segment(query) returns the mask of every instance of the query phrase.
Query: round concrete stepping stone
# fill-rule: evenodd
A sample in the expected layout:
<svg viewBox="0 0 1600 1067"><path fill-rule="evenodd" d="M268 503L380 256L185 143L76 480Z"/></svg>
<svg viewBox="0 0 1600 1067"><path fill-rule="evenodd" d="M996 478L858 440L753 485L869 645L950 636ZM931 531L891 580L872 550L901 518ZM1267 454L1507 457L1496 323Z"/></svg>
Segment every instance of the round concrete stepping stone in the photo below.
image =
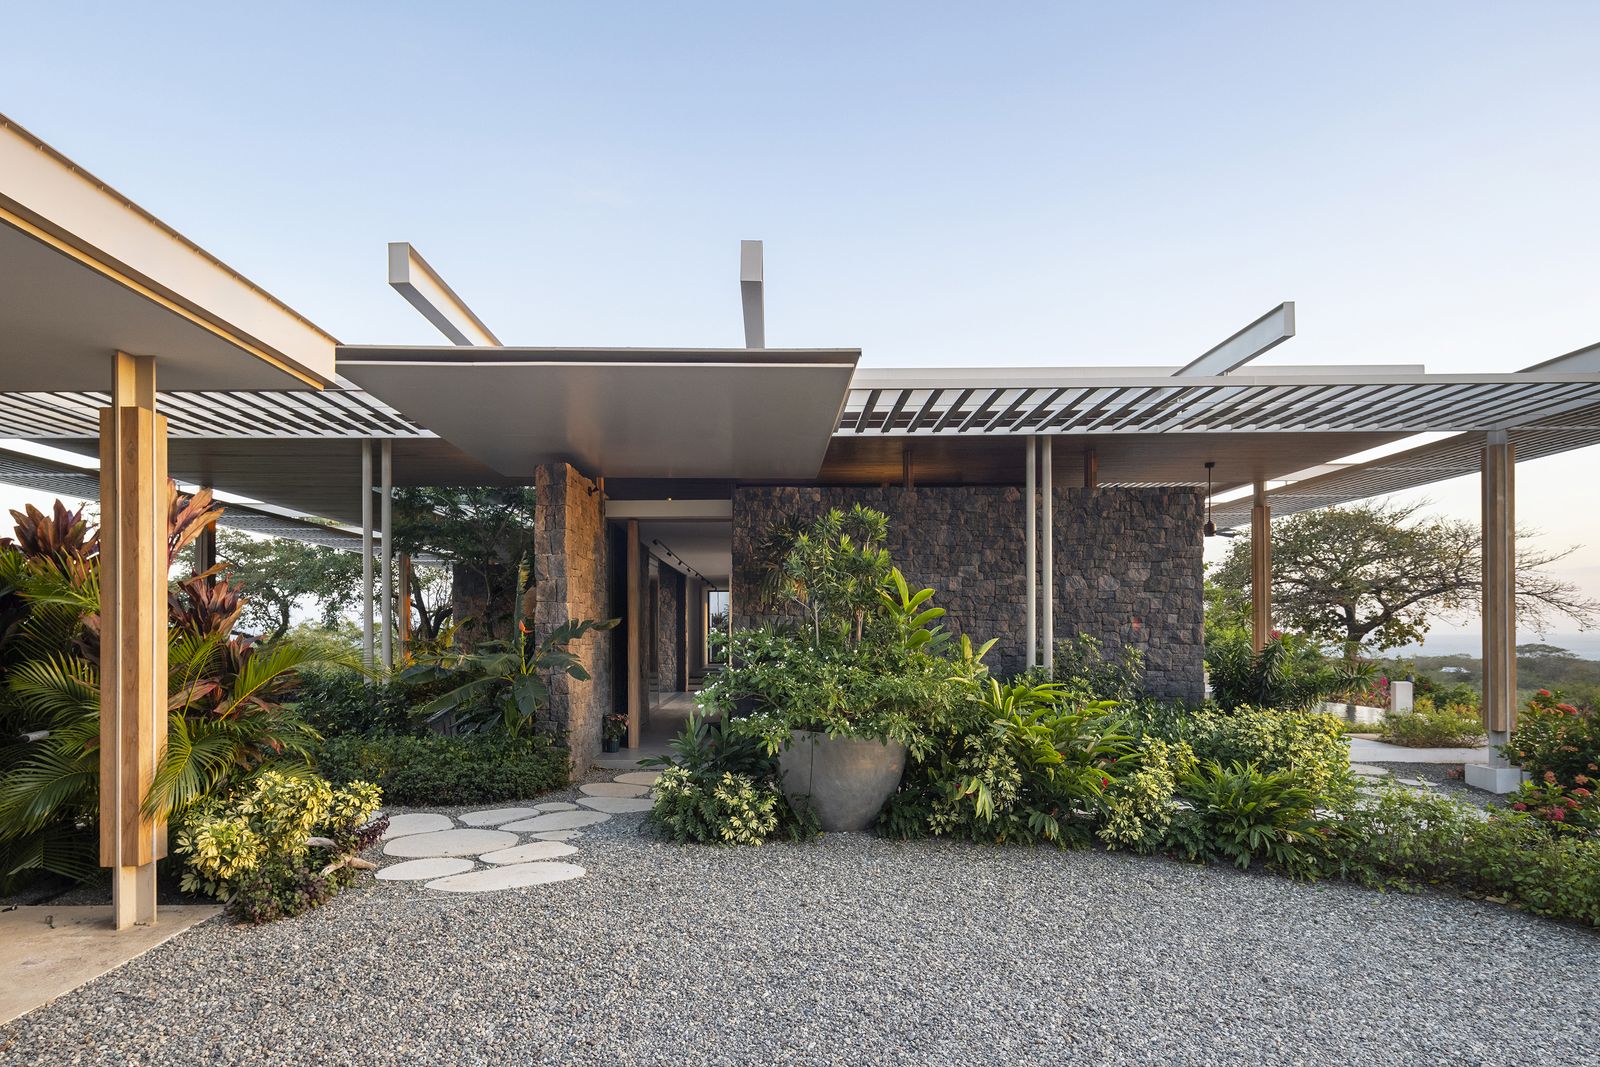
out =
<svg viewBox="0 0 1600 1067"><path fill-rule="evenodd" d="M569 830L597 824L608 820L610 816L602 812L573 810L552 812L529 819L505 825L502 829L513 831L546 831Z"/></svg>
<svg viewBox="0 0 1600 1067"><path fill-rule="evenodd" d="M639 771L624 773L616 776L614 781L618 783L636 785L653 786L660 776L660 771Z"/></svg>
<svg viewBox="0 0 1600 1067"><path fill-rule="evenodd" d="M536 812L550 812L571 811L578 810L578 805L567 802L549 802L541 804L535 805Z"/></svg>
<svg viewBox="0 0 1600 1067"><path fill-rule="evenodd" d="M612 813L632 813L650 811L654 802L648 799L602 796L580 798L580 803L596 811Z"/></svg>
<svg viewBox="0 0 1600 1067"><path fill-rule="evenodd" d="M578 851L573 846L559 842L539 840L510 848L487 853L479 857L485 862L502 865L554 859L574 854Z"/></svg>
<svg viewBox="0 0 1600 1067"><path fill-rule="evenodd" d="M582 877L586 872L582 866L561 862L537 862L493 867L445 877L426 883L427 888L440 891L465 893L501 890L557 882Z"/></svg>
<svg viewBox="0 0 1600 1067"><path fill-rule="evenodd" d="M480 829L450 829L404 837L386 844L383 854L402 857L433 857L477 855L486 852L513 846L517 843L516 835L498 830Z"/></svg>
<svg viewBox="0 0 1600 1067"><path fill-rule="evenodd" d="M614 783L591 783L580 786L580 791L589 796L612 797L643 797L649 793L649 787L634 785Z"/></svg>
<svg viewBox="0 0 1600 1067"><path fill-rule="evenodd" d="M450 829L455 823L448 817L440 814L426 813L408 813L391 816L389 826L381 840L391 840L400 837Z"/></svg>
<svg viewBox="0 0 1600 1067"><path fill-rule="evenodd" d="M538 814L537 809L529 807L509 807L471 812L459 816L459 820L466 825L476 827L497 825Z"/></svg>
<svg viewBox="0 0 1600 1067"><path fill-rule="evenodd" d="M567 830L550 831L533 833L530 836L536 839L551 841L565 841L584 836L584 831L580 830L571 829Z"/></svg>
<svg viewBox="0 0 1600 1067"><path fill-rule="evenodd" d="M471 859L461 858L425 858L402 862L381 868L377 873L377 879L382 880L406 881L411 880L429 880L466 872L472 869L475 865Z"/></svg>

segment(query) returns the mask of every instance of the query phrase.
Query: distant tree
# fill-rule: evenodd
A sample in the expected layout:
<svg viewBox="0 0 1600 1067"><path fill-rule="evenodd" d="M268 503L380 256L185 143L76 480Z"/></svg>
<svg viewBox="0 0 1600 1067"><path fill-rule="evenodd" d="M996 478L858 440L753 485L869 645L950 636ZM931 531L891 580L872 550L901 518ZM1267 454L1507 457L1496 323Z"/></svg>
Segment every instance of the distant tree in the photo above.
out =
<svg viewBox="0 0 1600 1067"><path fill-rule="evenodd" d="M295 608L310 600L326 628L332 628L342 616L359 604L361 581L360 557L355 554L284 538L263 538L225 529L218 532L217 558L230 576L230 582L242 588L247 595L241 622L244 627L275 641L290 629Z"/></svg>
<svg viewBox="0 0 1600 1067"><path fill-rule="evenodd" d="M1549 661L1565 660L1574 661L1579 659L1576 653L1562 647L1536 643L1518 644L1515 649L1516 657Z"/></svg>
<svg viewBox="0 0 1600 1067"><path fill-rule="evenodd" d="M1481 603L1482 559L1479 527L1475 522L1419 515L1422 506L1373 503L1303 512L1272 523L1273 617L1280 626L1343 646L1348 654L1382 651L1420 640L1435 617L1457 617L1477 611ZM1553 615L1566 616L1585 628L1594 624L1600 604L1540 569L1569 555L1575 548L1552 552L1532 548L1530 532L1518 534L1517 605L1519 623L1542 633ZM1249 539L1236 539L1210 576L1218 590L1215 602L1224 611L1248 610L1251 557Z"/></svg>
<svg viewBox="0 0 1600 1067"><path fill-rule="evenodd" d="M517 567L525 560L532 565L535 493L532 488L455 488L405 487L394 490L394 531L397 550L415 553L427 551L448 560L451 566L451 612L464 640L473 643L482 640L509 637L518 589ZM533 615L531 602L524 608L528 618Z"/></svg>

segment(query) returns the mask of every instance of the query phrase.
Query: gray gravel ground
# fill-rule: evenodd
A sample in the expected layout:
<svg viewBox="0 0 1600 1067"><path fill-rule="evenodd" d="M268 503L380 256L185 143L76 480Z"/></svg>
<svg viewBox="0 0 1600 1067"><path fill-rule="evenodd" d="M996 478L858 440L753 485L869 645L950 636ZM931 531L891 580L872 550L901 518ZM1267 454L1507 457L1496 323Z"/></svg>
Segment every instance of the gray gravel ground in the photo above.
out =
<svg viewBox="0 0 1600 1067"><path fill-rule="evenodd" d="M1033 1064L1514 1064L1587 1061L1600 1041L1600 1004L1585 990L1600 936L1486 904L1433 896L1393 895L1119 854L891 842L861 835L832 835L819 843L724 850L670 845L651 837L639 816L620 816L578 838L586 879L472 897L435 893L414 884L369 882L305 917L255 929L213 921L0 1030L0 1062L182 1064Z"/></svg>

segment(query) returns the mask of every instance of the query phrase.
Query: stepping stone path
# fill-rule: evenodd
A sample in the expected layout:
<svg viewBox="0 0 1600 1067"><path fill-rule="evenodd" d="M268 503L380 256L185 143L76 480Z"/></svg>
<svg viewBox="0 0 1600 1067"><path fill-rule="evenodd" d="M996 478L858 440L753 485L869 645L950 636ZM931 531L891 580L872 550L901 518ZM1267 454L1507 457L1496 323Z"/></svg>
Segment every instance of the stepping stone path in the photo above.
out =
<svg viewBox="0 0 1600 1067"><path fill-rule="evenodd" d="M611 813L627 813L649 811L653 806L653 801L649 799L607 796L581 798L580 803L596 812Z"/></svg>
<svg viewBox="0 0 1600 1067"><path fill-rule="evenodd" d="M637 798L646 796L650 791L649 787L611 782L609 783L594 783L582 785L579 790L587 796Z"/></svg>
<svg viewBox="0 0 1600 1067"><path fill-rule="evenodd" d="M496 830L455 828L391 839L384 847L384 854L399 857L440 857L472 855L514 845L518 842L515 834Z"/></svg>
<svg viewBox="0 0 1600 1067"><path fill-rule="evenodd" d="M454 823L448 817L436 814L417 813L413 814L402 814L391 817L390 825L382 837L386 840L433 831L452 829Z"/></svg>
<svg viewBox="0 0 1600 1067"><path fill-rule="evenodd" d="M413 813L394 815L384 836L383 855L404 860L381 867L376 876L381 881L420 881L426 889L451 893L487 892L553 883L585 876L585 867L560 860L580 851L567 841L584 836L584 828L607 822L613 814L646 812L654 805L648 794L659 773L635 771L616 775L614 782L588 783L580 787L579 803L551 802L468 812L454 819L443 814Z"/></svg>
<svg viewBox="0 0 1600 1067"><path fill-rule="evenodd" d="M538 808L528 807L511 807L466 813L459 817L459 821L468 826L494 826L530 817L539 814Z"/></svg>

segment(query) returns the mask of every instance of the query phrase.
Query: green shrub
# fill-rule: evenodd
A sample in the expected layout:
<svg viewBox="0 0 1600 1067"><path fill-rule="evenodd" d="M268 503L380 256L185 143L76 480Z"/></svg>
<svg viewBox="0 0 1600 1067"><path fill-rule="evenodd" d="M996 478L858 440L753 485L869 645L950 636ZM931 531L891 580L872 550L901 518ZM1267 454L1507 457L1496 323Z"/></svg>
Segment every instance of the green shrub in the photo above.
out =
<svg viewBox="0 0 1600 1067"><path fill-rule="evenodd" d="M1209 760L1181 778L1181 793L1190 806L1177 812L1168 831L1169 842L1191 859L1228 859L1243 870L1257 859L1294 876L1312 876L1317 872L1324 849L1324 831L1317 810L1317 791L1304 785L1300 775L1292 769L1266 771L1254 766L1235 763L1225 766Z"/></svg>
<svg viewBox="0 0 1600 1067"><path fill-rule="evenodd" d="M1102 794L1103 823L1095 835L1110 848L1126 847L1141 851L1155 851L1164 844L1174 812L1174 801L1181 780L1196 769L1196 760L1190 747L1184 742L1169 743L1149 734L1139 739L1134 755L1118 763L1118 775Z"/></svg>
<svg viewBox="0 0 1600 1067"><path fill-rule="evenodd" d="M781 792L777 762L762 737L741 721L708 721L692 713L685 728L671 744L671 755L644 761L644 765L664 768L658 781L650 821L677 842L759 845L763 840L781 833L796 840L818 831L810 810L795 812Z"/></svg>
<svg viewBox="0 0 1600 1067"><path fill-rule="evenodd" d="M288 776L266 771L224 800L206 802L182 821L175 835L175 854L184 857L183 891L200 891L226 902L234 916L257 923L298 914L331 898L369 865L355 855L375 842L387 826L387 819L370 822L380 803L381 791L367 782L354 782L339 790L317 775Z"/></svg>
<svg viewBox="0 0 1600 1067"><path fill-rule="evenodd" d="M1480 714L1476 708L1457 704L1438 705L1428 697L1418 698L1411 713L1392 713L1385 716L1381 738L1384 742L1411 747L1464 747L1475 746L1484 740L1484 730Z"/></svg>
<svg viewBox="0 0 1600 1067"><path fill-rule="evenodd" d="M1249 706L1307 710L1337 694L1368 689L1376 673L1375 666L1367 662L1327 657L1312 639L1292 634L1275 635L1257 652L1250 634L1242 630L1228 630L1209 636L1204 656L1214 700L1226 710Z"/></svg>
<svg viewBox="0 0 1600 1067"><path fill-rule="evenodd" d="M914 837L938 834L985 841L1019 843L1087 844L1099 819L1105 793L1125 770L1132 772L1133 741L1110 702L1074 704L1058 685L1023 681L1005 684L989 679L974 688L962 712L935 737L928 753L910 765L900 789L887 806L880 825L893 837Z"/></svg>
<svg viewBox="0 0 1600 1067"><path fill-rule="evenodd" d="M1534 815L1515 812L1492 812L1486 815L1470 806L1439 795L1406 789L1390 783L1374 799L1347 810L1331 839L1325 872L1369 884L1405 888L1436 886L1484 897L1542 915L1600 926L1600 840L1591 833L1554 833Z"/></svg>
<svg viewBox="0 0 1600 1067"><path fill-rule="evenodd" d="M305 673L299 680L292 695L292 702L297 714L325 737L359 734L387 734L410 735L418 732L420 722L414 708L421 701L414 687L396 682L370 680L353 671L317 671Z"/></svg>
<svg viewBox="0 0 1600 1067"><path fill-rule="evenodd" d="M663 771L656 784L656 797L650 818L674 840L681 842L759 845L779 828L779 808L784 802L782 795L768 783L762 783L747 775L726 772L719 778L695 775L684 769L673 767Z"/></svg>
<svg viewBox="0 0 1600 1067"><path fill-rule="evenodd" d="M1083 700L1108 700L1122 702L1136 699L1144 688L1144 656L1142 650L1132 645L1126 646L1114 657L1108 659L1100 641L1092 635L1080 633L1073 639L1057 642L1052 667L1052 681Z"/></svg>
<svg viewBox="0 0 1600 1067"><path fill-rule="evenodd" d="M1577 785L1577 776L1600 777L1600 714L1593 710L1586 711L1564 701L1559 691L1539 690L1530 700L1502 753L1536 779L1542 779L1546 772L1554 773L1557 781L1565 785Z"/></svg>
<svg viewBox="0 0 1600 1067"><path fill-rule="evenodd" d="M1253 765L1263 771L1291 770L1298 775L1300 783L1327 798L1345 791L1351 786L1348 747L1341 722L1332 716L1313 712L1242 707L1228 713L1213 707L1187 710L1175 705L1143 701L1131 709L1130 718L1135 730L1173 742L1186 742L1198 760L1227 766L1233 764Z"/></svg>
<svg viewBox="0 0 1600 1067"><path fill-rule="evenodd" d="M361 780L376 782L391 805L457 805L529 798L560 788L568 783L568 754L545 735L509 737L495 733L458 736L353 736L329 738L318 753L319 770L335 782Z"/></svg>

